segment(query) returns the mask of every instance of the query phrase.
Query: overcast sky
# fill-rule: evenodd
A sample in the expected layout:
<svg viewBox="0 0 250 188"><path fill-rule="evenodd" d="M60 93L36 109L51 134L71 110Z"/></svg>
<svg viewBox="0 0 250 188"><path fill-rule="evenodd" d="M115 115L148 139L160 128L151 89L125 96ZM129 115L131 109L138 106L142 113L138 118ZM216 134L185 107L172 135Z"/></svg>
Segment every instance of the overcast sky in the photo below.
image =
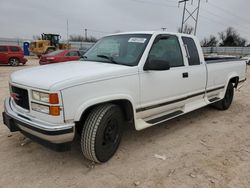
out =
<svg viewBox="0 0 250 188"><path fill-rule="evenodd" d="M84 28L88 28L88 34L98 37L117 31L153 30L158 30L163 27L166 27L168 31L176 32L181 23L183 4L178 8L178 0L38 0L0 0L0 37L15 37L31 39L33 35L39 35L42 33L60 33L65 40L67 33L67 18L69 23L69 34L84 34ZM201 0L201 7L197 35L200 39L211 34L216 34L220 31L224 30L229 26L235 27L241 35L246 37L250 43L250 18L249 16L250 0L208 0L208 4L205 0ZM191 10L195 8L198 0L193 0L195 4L191 5L191 0L188 6Z"/></svg>

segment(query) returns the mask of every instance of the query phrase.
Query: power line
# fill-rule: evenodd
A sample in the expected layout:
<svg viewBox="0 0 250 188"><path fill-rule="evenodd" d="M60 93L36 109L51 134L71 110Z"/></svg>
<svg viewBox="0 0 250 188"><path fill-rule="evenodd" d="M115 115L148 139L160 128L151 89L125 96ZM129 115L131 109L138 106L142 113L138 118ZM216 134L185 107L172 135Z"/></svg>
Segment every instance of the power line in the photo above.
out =
<svg viewBox="0 0 250 188"><path fill-rule="evenodd" d="M156 2L143 0L129 0L131 1L138 2L136 3L148 4L160 6L164 6L174 8L178 8L178 6L174 5L172 5L165 3ZM172 3L175 1L167 1ZM175 2L176 4L176 1Z"/></svg>
<svg viewBox="0 0 250 188"><path fill-rule="evenodd" d="M217 20L213 19L210 17L209 18L203 15L199 15L201 16L201 18L205 19L205 20L210 22L211 23L219 25L223 25L227 27L228 27L230 26L226 24ZM241 32L246 33L247 30L244 31L244 30L238 28L237 30ZM250 32L249 30L248 32Z"/></svg>
<svg viewBox="0 0 250 188"><path fill-rule="evenodd" d="M209 16L213 15L214 16L217 18L226 19L230 21L231 23L232 20L231 19L227 17L223 17L220 15L214 13L206 9L204 9L202 10L210 14L209 15ZM236 27L245 27L243 28L249 31L250 29L250 27L249 27L245 25L241 25ZM238 20L237 18L237 23L239 23Z"/></svg>
<svg viewBox="0 0 250 188"><path fill-rule="evenodd" d="M214 4L210 2L208 4L226 13L234 18L237 17L244 21L248 24L249 24L250 20L247 19L243 17L241 17L230 11L224 8L222 8L218 6L217 6Z"/></svg>

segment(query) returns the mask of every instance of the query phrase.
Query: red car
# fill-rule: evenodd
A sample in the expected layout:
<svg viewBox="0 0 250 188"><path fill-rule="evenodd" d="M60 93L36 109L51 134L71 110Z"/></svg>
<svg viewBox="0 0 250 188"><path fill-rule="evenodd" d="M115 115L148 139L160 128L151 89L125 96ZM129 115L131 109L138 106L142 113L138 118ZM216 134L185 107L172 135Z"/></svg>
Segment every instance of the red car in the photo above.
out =
<svg viewBox="0 0 250 188"><path fill-rule="evenodd" d="M2 45L0 45L0 64L9 64L13 66L18 66L16 65L22 64L24 65L27 61L27 60L24 56L23 50L18 46Z"/></svg>
<svg viewBox="0 0 250 188"><path fill-rule="evenodd" d="M56 63L64 62L69 61L79 60L81 56L81 53L77 50L59 50L52 52L48 54L44 55L40 58L39 64L42 65Z"/></svg>

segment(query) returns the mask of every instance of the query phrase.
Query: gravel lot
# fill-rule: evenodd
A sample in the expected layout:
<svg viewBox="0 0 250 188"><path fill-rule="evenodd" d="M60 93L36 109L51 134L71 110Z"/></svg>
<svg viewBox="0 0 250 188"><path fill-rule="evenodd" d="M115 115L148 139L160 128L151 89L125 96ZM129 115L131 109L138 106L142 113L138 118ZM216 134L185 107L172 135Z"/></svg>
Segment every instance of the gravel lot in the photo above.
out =
<svg viewBox="0 0 250 188"><path fill-rule="evenodd" d="M71 151L60 153L54 152L27 139L19 133L10 133L7 128L3 124L2 117L0 117L0 187L104 187L150 187L216 187L220 188L225 187L239 188L244 187L250 187L250 87L249 82L250 78L248 75L248 80L240 92L236 92L233 104L229 110L225 111L219 111L209 107L204 108L170 121L164 124L138 132L130 128L126 130L120 147L115 156L107 163L100 165L95 165L84 159L81 153L78 138L74 143ZM8 86L8 78L11 73L19 69L28 68L39 65L36 59L30 59L26 66L15 67L5 66L0 66L0 99L1 107L0 111L3 111L3 102L5 97L9 95ZM155 154L166 157L165 161L154 156Z"/></svg>

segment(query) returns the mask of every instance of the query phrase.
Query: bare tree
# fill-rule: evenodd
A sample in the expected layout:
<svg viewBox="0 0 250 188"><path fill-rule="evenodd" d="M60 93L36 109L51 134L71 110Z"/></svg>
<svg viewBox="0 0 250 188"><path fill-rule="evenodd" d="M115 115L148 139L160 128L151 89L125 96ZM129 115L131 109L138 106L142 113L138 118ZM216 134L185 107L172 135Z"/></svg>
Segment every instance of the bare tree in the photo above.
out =
<svg viewBox="0 0 250 188"><path fill-rule="evenodd" d="M245 38L241 37L239 33L238 34L237 30L232 27L227 28L225 31L219 33L219 37L221 40L220 46L239 46L243 47L246 46L247 40Z"/></svg>
<svg viewBox="0 0 250 188"><path fill-rule="evenodd" d="M70 35L69 37L69 41L76 42L82 42L86 39L82 36L80 35Z"/></svg>
<svg viewBox="0 0 250 188"><path fill-rule="evenodd" d="M95 37L91 36L87 38L88 39L84 41L88 42L97 42L98 39Z"/></svg>
<svg viewBox="0 0 250 188"><path fill-rule="evenodd" d="M217 36L212 35L211 34L209 38L204 38L201 42L201 46L204 47L216 47L218 43L218 41L216 37Z"/></svg>
<svg viewBox="0 0 250 188"><path fill-rule="evenodd" d="M178 30L178 32L181 33L190 34L194 34L194 28L193 27L186 24L183 29L183 30L182 32L180 27Z"/></svg>

